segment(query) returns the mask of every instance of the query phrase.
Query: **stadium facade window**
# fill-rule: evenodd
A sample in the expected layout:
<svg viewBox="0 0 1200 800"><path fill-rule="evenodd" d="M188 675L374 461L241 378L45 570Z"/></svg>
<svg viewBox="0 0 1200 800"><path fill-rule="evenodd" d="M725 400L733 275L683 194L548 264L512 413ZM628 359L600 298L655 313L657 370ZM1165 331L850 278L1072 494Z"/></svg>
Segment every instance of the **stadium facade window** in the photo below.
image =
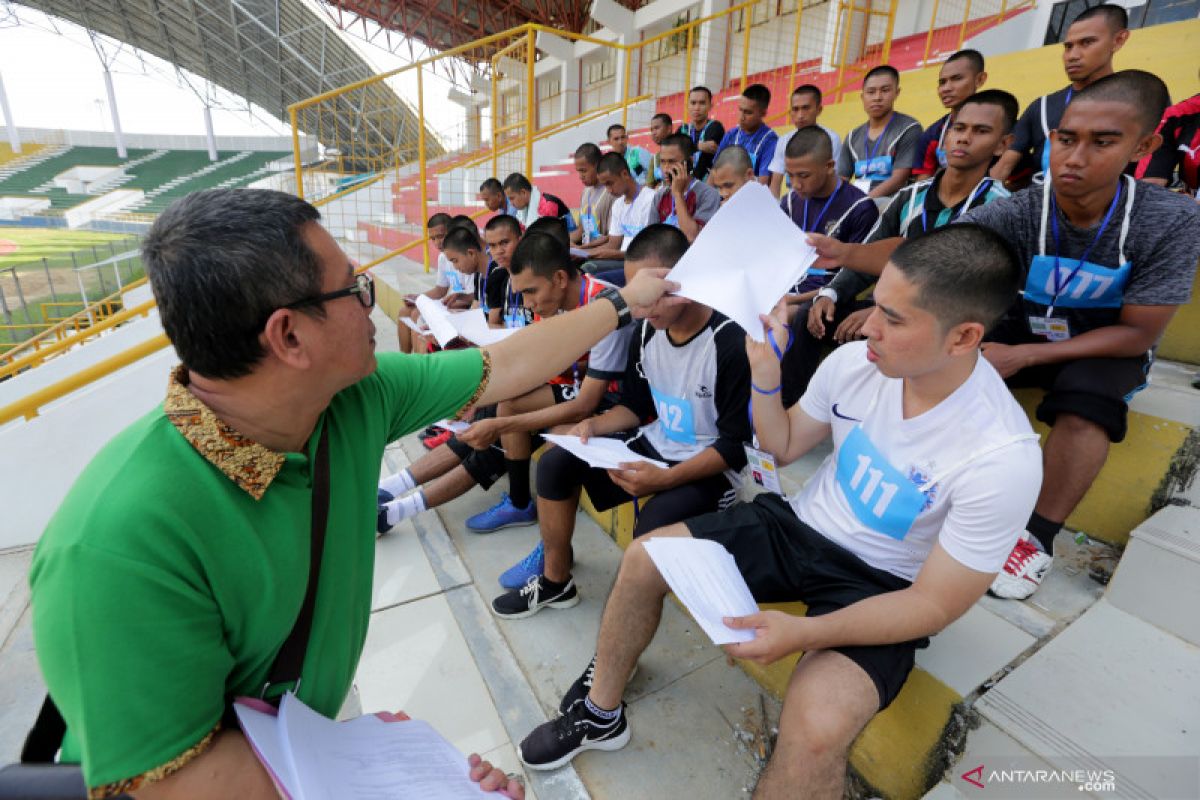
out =
<svg viewBox="0 0 1200 800"><path fill-rule="evenodd" d="M1128 9L1130 29L1134 29L1196 18L1200 13L1200 0L1148 0L1144 3ZM1102 0L1064 0L1053 5L1044 41L1045 45L1057 44L1062 42L1070 25L1080 13L1087 9L1101 4Z"/></svg>

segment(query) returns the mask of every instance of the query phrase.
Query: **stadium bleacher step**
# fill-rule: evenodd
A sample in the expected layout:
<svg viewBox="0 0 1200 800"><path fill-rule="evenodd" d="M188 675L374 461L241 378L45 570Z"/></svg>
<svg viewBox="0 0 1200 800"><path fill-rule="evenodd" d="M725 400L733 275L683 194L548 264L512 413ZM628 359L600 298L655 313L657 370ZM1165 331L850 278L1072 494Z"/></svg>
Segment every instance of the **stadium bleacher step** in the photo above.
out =
<svg viewBox="0 0 1200 800"><path fill-rule="evenodd" d="M0 169L0 182L29 168L61 155L71 149L68 145L57 145L55 146L48 146L28 156L17 157L5 163Z"/></svg>

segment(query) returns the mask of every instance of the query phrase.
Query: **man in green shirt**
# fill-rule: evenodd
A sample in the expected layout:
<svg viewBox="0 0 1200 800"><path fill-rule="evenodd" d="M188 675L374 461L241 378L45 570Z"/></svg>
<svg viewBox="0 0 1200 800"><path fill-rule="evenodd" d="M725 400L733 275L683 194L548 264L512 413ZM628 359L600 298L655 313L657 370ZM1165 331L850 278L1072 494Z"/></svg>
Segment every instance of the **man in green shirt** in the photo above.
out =
<svg viewBox="0 0 1200 800"><path fill-rule="evenodd" d="M374 353L373 281L360 274L319 222L317 209L293 196L261 190L215 190L189 195L163 213L143 242L143 256L166 331L182 361L170 378L165 402L108 443L80 476L42 536L30 574L36 648L49 691L68 725L61 760L80 763L92 797L131 793L138 797L276 797L276 791L239 731L221 722L232 697L261 694L277 652L296 620L309 576L313 460L322 431L327 431L331 480L327 532L306 659L295 691L300 699L329 718L336 715L349 689L367 632L374 553L377 478L385 444L438 419L524 393L560 372L636 309L648 307L669 286L658 271L621 291L487 348L416 357ZM487 789L521 789L475 757L471 776Z"/></svg>

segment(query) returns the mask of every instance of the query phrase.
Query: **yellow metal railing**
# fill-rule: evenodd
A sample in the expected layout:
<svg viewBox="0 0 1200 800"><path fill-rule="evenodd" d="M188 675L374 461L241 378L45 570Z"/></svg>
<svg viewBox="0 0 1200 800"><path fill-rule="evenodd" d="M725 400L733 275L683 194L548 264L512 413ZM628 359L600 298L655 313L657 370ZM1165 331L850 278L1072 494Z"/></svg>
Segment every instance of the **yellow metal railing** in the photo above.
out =
<svg viewBox="0 0 1200 800"><path fill-rule="evenodd" d="M49 358L138 316L147 316L156 304L152 299L141 304L115 313L95 324L80 330L74 335L59 340L8 363L0 366L0 380L22 371L39 365Z"/></svg>
<svg viewBox="0 0 1200 800"><path fill-rule="evenodd" d="M954 0L934 0L923 53L923 62L935 61L963 48L964 42L985 27L997 21L1002 21L1010 14L1035 7L1037 0Z"/></svg>

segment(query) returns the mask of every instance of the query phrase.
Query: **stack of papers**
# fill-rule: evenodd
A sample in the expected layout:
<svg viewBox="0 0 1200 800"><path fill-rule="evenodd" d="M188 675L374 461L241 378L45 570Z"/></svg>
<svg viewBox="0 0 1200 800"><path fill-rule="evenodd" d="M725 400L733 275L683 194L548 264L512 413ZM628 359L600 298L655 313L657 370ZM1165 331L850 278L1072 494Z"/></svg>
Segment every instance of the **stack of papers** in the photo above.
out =
<svg viewBox="0 0 1200 800"><path fill-rule="evenodd" d="M545 440L561 447L593 467L604 469L618 469L621 463L645 462L664 469L670 467L666 463L645 457L631 450L625 443L615 439L594 437L583 443L578 436L547 434L542 434Z"/></svg>
<svg viewBox="0 0 1200 800"><path fill-rule="evenodd" d="M484 346L498 342L519 330L515 328L494 329L489 327L481 310L473 309L457 312L449 311L440 301L434 300L424 295L417 295L416 304L422 318L440 345L445 348L452 340L460 337L480 346Z"/></svg>
<svg viewBox="0 0 1200 800"><path fill-rule="evenodd" d="M738 324L756 341L765 341L759 315L769 313L782 296L802 279L817 256L815 249L807 243L804 234L781 209L767 186L749 182L728 200L702 229L694 242L667 277L681 286L677 294L718 310Z"/></svg>
<svg viewBox="0 0 1200 800"><path fill-rule="evenodd" d="M732 555L718 542L687 537L656 537L645 541L645 548L672 591L714 643L718 645L751 641L755 638L753 630L728 628L723 621L723 617L739 617L757 613L759 609Z"/></svg>
<svg viewBox="0 0 1200 800"><path fill-rule="evenodd" d="M282 700L278 712L258 701L239 699L234 706L243 731L283 795L290 800L376 800L380 798L422 798L426 800L477 800L482 796L499 797L499 793L484 793L469 777L468 760L428 724L414 720L389 722L371 714L341 723L326 719L289 693Z"/></svg>

